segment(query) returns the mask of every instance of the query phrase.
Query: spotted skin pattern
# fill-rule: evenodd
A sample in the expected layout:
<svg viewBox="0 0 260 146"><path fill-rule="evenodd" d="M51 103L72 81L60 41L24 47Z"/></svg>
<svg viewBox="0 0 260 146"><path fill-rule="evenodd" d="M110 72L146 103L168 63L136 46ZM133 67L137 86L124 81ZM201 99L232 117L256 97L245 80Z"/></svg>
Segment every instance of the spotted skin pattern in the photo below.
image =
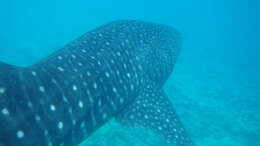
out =
<svg viewBox="0 0 260 146"><path fill-rule="evenodd" d="M23 68L1 63L0 64L0 145L7 146L14 146L18 145L29 146L73 146L77 145L112 118L115 117L120 123L128 125L137 126L149 129L157 133L161 136L170 144L178 146L187 146L192 145L170 102L164 94L161 88L171 73L179 52L181 41L179 33L171 27L163 25L131 20L123 20L109 23L83 35L48 57L33 65Z"/></svg>

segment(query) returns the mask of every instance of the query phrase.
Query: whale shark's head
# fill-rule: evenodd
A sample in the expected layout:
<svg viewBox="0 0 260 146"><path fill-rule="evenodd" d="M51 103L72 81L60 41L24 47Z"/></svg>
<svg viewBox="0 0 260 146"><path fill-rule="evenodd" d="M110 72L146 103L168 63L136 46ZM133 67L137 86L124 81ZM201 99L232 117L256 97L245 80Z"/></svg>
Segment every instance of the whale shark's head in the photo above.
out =
<svg viewBox="0 0 260 146"><path fill-rule="evenodd" d="M154 81L159 85L163 85L163 84L169 76L173 70L174 65L176 61L180 51L181 43L182 43L180 33L174 28L170 26L166 25L133 20L119 20L106 24L95 30L87 34L82 36L82 40L86 42L90 42L90 47L92 42L96 42L94 49L89 48L90 52L97 52L97 50L104 50L100 52L109 54L117 48L121 48L123 53L126 53L129 57L133 57L144 69L142 70L145 76L150 76L149 79ZM78 39L70 47L74 48L79 46ZM103 44L109 45L109 47L105 46L100 45ZM119 54L115 54L119 57L122 56ZM106 44L108 40L111 42Z"/></svg>
<svg viewBox="0 0 260 146"><path fill-rule="evenodd" d="M149 74L151 80L154 80L157 84L162 85L163 85L166 80L172 72L175 63L179 54L182 42L180 33L175 29L169 26L151 23L145 23L141 26L137 27L139 32L139 37L135 40L138 40L137 45L138 46L136 50L136 56L141 58L141 62L143 62L143 66L146 66L147 70L147 74ZM140 23L137 24L141 25Z"/></svg>

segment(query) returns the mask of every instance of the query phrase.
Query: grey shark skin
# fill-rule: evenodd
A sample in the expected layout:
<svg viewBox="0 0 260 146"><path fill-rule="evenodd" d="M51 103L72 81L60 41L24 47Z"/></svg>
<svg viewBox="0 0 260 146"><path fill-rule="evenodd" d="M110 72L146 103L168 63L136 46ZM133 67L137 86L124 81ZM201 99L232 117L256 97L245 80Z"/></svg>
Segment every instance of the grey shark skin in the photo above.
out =
<svg viewBox="0 0 260 146"><path fill-rule="evenodd" d="M0 62L0 143L4 146L63 146L72 146L77 145L112 118L116 118L118 122L128 126L140 127L149 129L161 136L168 144L176 146L189 146L193 144L186 133L174 110L173 106L163 92L162 87L172 71L178 55L181 43L180 35L176 30L168 26L132 20L123 20L109 23L83 35L52 55L33 65L26 67L16 67Z"/></svg>

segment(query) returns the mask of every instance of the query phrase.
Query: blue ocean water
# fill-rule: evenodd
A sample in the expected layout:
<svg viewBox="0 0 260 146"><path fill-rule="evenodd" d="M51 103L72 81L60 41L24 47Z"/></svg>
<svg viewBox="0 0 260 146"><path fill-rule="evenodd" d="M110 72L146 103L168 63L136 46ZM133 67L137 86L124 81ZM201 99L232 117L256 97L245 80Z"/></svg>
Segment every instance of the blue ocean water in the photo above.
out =
<svg viewBox="0 0 260 146"><path fill-rule="evenodd" d="M134 19L160 23L170 25L176 28L181 32L183 39L182 51L174 72L168 81L165 90L175 106L176 110L195 143L199 146L260 146L260 140L260 42L259 38L260 28L260 1L254 0L200 0L196 1L188 0L127 0L123 1L117 0L101 0L91 1L77 0L73 1L65 0L26 1L16 0L0 0L0 60L7 63L24 66L34 63L58 49L84 33L105 23L120 19ZM163 141L159 140L154 134L147 131L122 126L113 121L111 121L83 143L82 146L91 145L107 146L111 145L120 146L163 145Z"/></svg>

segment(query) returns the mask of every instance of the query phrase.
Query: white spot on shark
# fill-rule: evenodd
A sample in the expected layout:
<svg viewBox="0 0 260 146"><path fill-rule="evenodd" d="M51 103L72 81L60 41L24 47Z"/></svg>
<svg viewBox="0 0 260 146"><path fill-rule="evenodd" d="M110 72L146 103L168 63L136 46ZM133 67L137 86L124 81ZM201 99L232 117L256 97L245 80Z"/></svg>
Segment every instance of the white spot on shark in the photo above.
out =
<svg viewBox="0 0 260 146"><path fill-rule="evenodd" d="M120 51L119 53L118 51L117 54L120 58L121 54Z"/></svg>
<svg viewBox="0 0 260 146"><path fill-rule="evenodd" d="M57 69L62 72L64 72L64 69L62 67L58 67Z"/></svg>
<svg viewBox="0 0 260 146"><path fill-rule="evenodd" d="M80 50L84 53L88 52L84 49Z"/></svg>
<svg viewBox="0 0 260 146"><path fill-rule="evenodd" d="M73 90L76 91L77 90L77 86L75 85L73 85Z"/></svg>
<svg viewBox="0 0 260 146"><path fill-rule="evenodd" d="M95 81L93 84L94 89L97 89L97 83Z"/></svg>
<svg viewBox="0 0 260 146"><path fill-rule="evenodd" d="M106 77L110 77L110 74L107 72L105 72Z"/></svg>
<svg viewBox="0 0 260 146"><path fill-rule="evenodd" d="M58 59L61 60L63 59L62 56L58 56Z"/></svg>
<svg viewBox="0 0 260 146"><path fill-rule="evenodd" d="M91 76L91 74L88 70L87 72L87 76Z"/></svg>
<svg viewBox="0 0 260 146"><path fill-rule="evenodd" d="M78 65L80 66L84 65L80 62L78 62Z"/></svg>
<svg viewBox="0 0 260 146"><path fill-rule="evenodd" d="M68 103L68 101L66 97L67 96L63 96L62 98L64 102Z"/></svg>
<svg viewBox="0 0 260 146"><path fill-rule="evenodd" d="M68 111L71 115L72 113L72 108L69 108Z"/></svg>
<svg viewBox="0 0 260 146"><path fill-rule="evenodd" d="M85 122L84 121L80 123L82 124L80 125L82 129L83 128L85 127Z"/></svg>
<svg viewBox="0 0 260 146"><path fill-rule="evenodd" d="M6 91L6 90L4 87L0 87L0 94L4 94Z"/></svg>
<svg viewBox="0 0 260 146"><path fill-rule="evenodd" d="M78 102L78 106L81 108L83 108L83 106L84 106L82 101L81 100Z"/></svg>
<svg viewBox="0 0 260 146"><path fill-rule="evenodd" d="M48 134L48 132L45 128L44 132L44 136L47 136Z"/></svg>
<svg viewBox="0 0 260 146"><path fill-rule="evenodd" d="M37 73L34 71L33 71L30 73L34 76L37 76Z"/></svg>
<svg viewBox="0 0 260 146"><path fill-rule="evenodd" d="M74 60L76 57L73 53L71 56Z"/></svg>
<svg viewBox="0 0 260 146"><path fill-rule="evenodd" d="M20 130L19 131L18 130L16 134L19 139L23 138L24 136L24 132Z"/></svg>
<svg viewBox="0 0 260 146"><path fill-rule="evenodd" d="M32 108L33 105L31 101L28 101L27 103L28 107Z"/></svg>
<svg viewBox="0 0 260 146"><path fill-rule="evenodd" d="M83 85L86 86L87 86L87 82L83 81Z"/></svg>
<svg viewBox="0 0 260 146"><path fill-rule="evenodd" d="M126 70L127 67L126 64L124 62L123 66Z"/></svg>
<svg viewBox="0 0 260 146"><path fill-rule="evenodd" d="M3 108L5 109L2 109L2 114L5 115L9 115L10 114L7 108Z"/></svg>
<svg viewBox="0 0 260 146"><path fill-rule="evenodd" d="M103 120L107 118L107 114L105 112L102 114L102 118Z"/></svg>
<svg viewBox="0 0 260 146"><path fill-rule="evenodd" d="M73 119L72 122L73 125L77 125L75 124L77 123L75 119Z"/></svg>
<svg viewBox="0 0 260 146"><path fill-rule="evenodd" d="M98 59L98 65L101 65L101 63Z"/></svg>
<svg viewBox="0 0 260 146"><path fill-rule="evenodd" d="M142 65L139 64L138 66L139 70L142 70L143 69Z"/></svg>
<svg viewBox="0 0 260 146"><path fill-rule="evenodd" d="M50 140L48 143L48 146L53 146L52 142Z"/></svg>
<svg viewBox="0 0 260 146"><path fill-rule="evenodd" d="M160 126L158 126L158 130L162 130L162 127Z"/></svg>
<svg viewBox="0 0 260 146"><path fill-rule="evenodd" d="M63 122L59 121L58 123L58 127L60 130L63 129Z"/></svg>
<svg viewBox="0 0 260 146"><path fill-rule="evenodd" d="M130 119L134 119L134 115L130 115Z"/></svg>
<svg viewBox="0 0 260 146"><path fill-rule="evenodd" d="M117 90L114 86L112 89L114 93L117 93Z"/></svg>
<svg viewBox="0 0 260 146"><path fill-rule="evenodd" d="M36 115L35 118L35 120L39 122L41 118L39 117L41 116Z"/></svg>
<svg viewBox="0 0 260 146"><path fill-rule="evenodd" d="M121 104L124 102L124 98L120 98L119 101Z"/></svg>
<svg viewBox="0 0 260 146"><path fill-rule="evenodd" d="M110 60L112 64L114 64L114 60L112 59Z"/></svg>
<svg viewBox="0 0 260 146"><path fill-rule="evenodd" d="M98 106L101 107L102 106L102 102L99 98L98 102Z"/></svg>
<svg viewBox="0 0 260 146"><path fill-rule="evenodd" d="M41 92L45 92L45 88L43 86L39 86L39 91Z"/></svg>
<svg viewBox="0 0 260 146"><path fill-rule="evenodd" d="M53 78L50 80L55 84L57 84L57 81Z"/></svg>
<svg viewBox="0 0 260 146"><path fill-rule="evenodd" d="M131 91L132 90L134 90L134 85L132 83L130 86Z"/></svg>
<svg viewBox="0 0 260 146"><path fill-rule="evenodd" d="M73 69L74 72L78 72L78 69L74 68Z"/></svg>
<svg viewBox="0 0 260 146"><path fill-rule="evenodd" d="M127 73L127 77L130 78L131 77L130 73Z"/></svg>
<svg viewBox="0 0 260 146"><path fill-rule="evenodd" d="M54 111L56 110L56 107L52 104L51 103L50 108L53 112Z"/></svg>

